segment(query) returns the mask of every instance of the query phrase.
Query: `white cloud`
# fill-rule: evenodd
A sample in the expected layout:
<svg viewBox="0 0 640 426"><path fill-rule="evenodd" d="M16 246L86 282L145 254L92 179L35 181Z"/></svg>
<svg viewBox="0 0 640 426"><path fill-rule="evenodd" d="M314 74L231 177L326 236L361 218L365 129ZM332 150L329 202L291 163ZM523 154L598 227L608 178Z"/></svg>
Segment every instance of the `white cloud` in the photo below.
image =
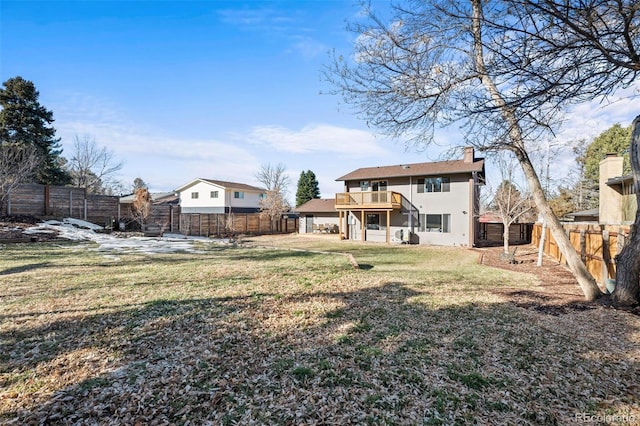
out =
<svg viewBox="0 0 640 426"><path fill-rule="evenodd" d="M311 59L324 54L329 51L329 47L326 45L312 38L308 37L296 36L298 37L294 37L294 41L290 50L291 51L297 52L302 56L307 59Z"/></svg>
<svg viewBox="0 0 640 426"><path fill-rule="evenodd" d="M293 153L333 153L358 156L381 156L387 152L376 140L373 134L362 130L339 127L326 124L307 125L298 131L278 126L264 126L255 128L247 135L250 142L257 144L266 144L279 151Z"/></svg>
<svg viewBox="0 0 640 426"><path fill-rule="evenodd" d="M625 89L618 90L615 95L605 99L598 99L578 105L571 109L566 116L565 124L558 135L557 140L564 143L575 142L584 139L588 144L598 135L616 123L626 126L630 125L636 115L640 114L638 106L638 98L640 94L640 82Z"/></svg>

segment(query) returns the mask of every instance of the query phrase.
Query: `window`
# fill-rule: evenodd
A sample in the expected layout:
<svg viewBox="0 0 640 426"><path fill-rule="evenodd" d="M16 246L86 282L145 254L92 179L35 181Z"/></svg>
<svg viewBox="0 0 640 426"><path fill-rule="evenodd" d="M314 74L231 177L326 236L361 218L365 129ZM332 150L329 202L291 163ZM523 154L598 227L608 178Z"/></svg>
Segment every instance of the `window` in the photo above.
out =
<svg viewBox="0 0 640 426"><path fill-rule="evenodd" d="M199 193L197 192L192 192L191 195L191 199L198 199L199 197Z"/></svg>
<svg viewBox="0 0 640 426"><path fill-rule="evenodd" d="M387 181L375 181L377 182L372 182L371 186L373 191L386 191L387 189Z"/></svg>
<svg viewBox="0 0 640 426"><path fill-rule="evenodd" d="M262 192L259 196L260 201L261 200L265 200L267 196L267 194L263 193Z"/></svg>
<svg viewBox="0 0 640 426"><path fill-rule="evenodd" d="M235 191L234 194L234 198L237 199L244 199L244 192L239 191Z"/></svg>
<svg viewBox="0 0 640 426"><path fill-rule="evenodd" d="M449 233L451 232L450 225L451 220L450 218L451 214L419 214L419 228L420 232L436 232Z"/></svg>
<svg viewBox="0 0 640 426"><path fill-rule="evenodd" d="M450 192L450 177L431 177L427 178L418 179L417 191L418 193L441 192Z"/></svg>
<svg viewBox="0 0 640 426"><path fill-rule="evenodd" d="M219 192L217 191L211 191L210 196L210 198L218 198L219 194Z"/></svg>
<svg viewBox="0 0 640 426"><path fill-rule="evenodd" d="M381 229L380 228L380 215L378 214L367 214L366 217L366 229L375 230Z"/></svg>
<svg viewBox="0 0 640 426"><path fill-rule="evenodd" d="M369 181L361 181L360 183L360 187L361 191L368 191L369 187Z"/></svg>

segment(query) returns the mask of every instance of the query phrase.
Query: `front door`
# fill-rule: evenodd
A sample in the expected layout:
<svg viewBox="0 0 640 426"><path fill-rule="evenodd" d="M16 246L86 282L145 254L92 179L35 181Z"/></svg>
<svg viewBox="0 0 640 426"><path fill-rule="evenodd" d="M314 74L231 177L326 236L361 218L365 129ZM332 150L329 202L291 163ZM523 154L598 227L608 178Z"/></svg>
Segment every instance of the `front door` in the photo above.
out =
<svg viewBox="0 0 640 426"><path fill-rule="evenodd" d="M306 218L306 223L305 232L309 233L313 232L313 215L307 215Z"/></svg>

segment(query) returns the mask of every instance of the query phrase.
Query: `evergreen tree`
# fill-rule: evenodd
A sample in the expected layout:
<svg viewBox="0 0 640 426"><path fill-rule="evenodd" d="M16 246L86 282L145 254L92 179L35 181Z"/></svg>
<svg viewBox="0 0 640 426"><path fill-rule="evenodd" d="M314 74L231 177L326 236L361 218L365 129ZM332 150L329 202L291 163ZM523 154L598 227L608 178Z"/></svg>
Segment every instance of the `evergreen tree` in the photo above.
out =
<svg viewBox="0 0 640 426"><path fill-rule="evenodd" d="M297 188L296 197L296 207L301 205L312 199L320 198L319 185L315 173L310 170L302 171L299 179Z"/></svg>
<svg viewBox="0 0 640 426"><path fill-rule="evenodd" d="M4 88L0 88L0 137L0 144L11 143L34 148L39 159L39 165L35 174L35 179L38 183L58 185L65 185L71 183L71 177L64 167L64 160L61 156L60 139L55 137L55 129L50 125L54 121L52 112L48 110L38 102L39 94L33 83L18 76L10 79L3 83Z"/></svg>
<svg viewBox="0 0 640 426"><path fill-rule="evenodd" d="M586 148L583 152L577 152L578 156L577 161L584 169L585 178L593 182L597 185L599 178L599 164L607 155L612 153L624 157L624 173L628 174L631 170L629 156L629 143L631 136L631 126L622 127L618 122L596 137Z"/></svg>

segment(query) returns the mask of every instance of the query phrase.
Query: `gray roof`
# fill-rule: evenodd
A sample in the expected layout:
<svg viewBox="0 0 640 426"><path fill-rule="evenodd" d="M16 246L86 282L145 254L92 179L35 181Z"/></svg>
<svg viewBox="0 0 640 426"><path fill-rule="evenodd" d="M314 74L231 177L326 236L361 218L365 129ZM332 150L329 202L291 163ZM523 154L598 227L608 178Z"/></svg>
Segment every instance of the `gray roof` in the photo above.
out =
<svg viewBox="0 0 640 426"><path fill-rule="evenodd" d="M598 217L599 215L599 210L600 209L596 208L595 209L591 209L582 211L574 212L566 214L565 216L572 217L581 216Z"/></svg>
<svg viewBox="0 0 640 426"><path fill-rule="evenodd" d="M261 192L266 192L266 189L253 186L241 183L219 180L200 178L196 178L188 183L176 189L178 192L182 190L191 186L199 181L207 182L227 189L234 189L244 191Z"/></svg>
<svg viewBox="0 0 640 426"><path fill-rule="evenodd" d="M335 213L337 211L335 208L335 201L334 197L329 199L312 199L298 207L292 210L299 213L314 213L331 212Z"/></svg>
<svg viewBox="0 0 640 426"><path fill-rule="evenodd" d="M630 174L628 175L610 178L605 182L608 186L624 184L633 184L633 176L634 175Z"/></svg>

